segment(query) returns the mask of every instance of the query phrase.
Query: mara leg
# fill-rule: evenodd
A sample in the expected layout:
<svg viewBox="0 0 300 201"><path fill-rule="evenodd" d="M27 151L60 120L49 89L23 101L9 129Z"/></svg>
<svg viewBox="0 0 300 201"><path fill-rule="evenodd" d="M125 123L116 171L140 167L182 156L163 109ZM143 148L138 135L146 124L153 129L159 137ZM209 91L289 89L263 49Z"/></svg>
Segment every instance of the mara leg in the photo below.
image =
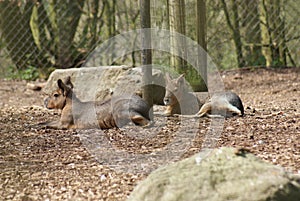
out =
<svg viewBox="0 0 300 201"><path fill-rule="evenodd" d="M146 118L139 114L133 114L130 118L133 123L140 126L148 126L150 124L150 120L149 120Z"/></svg>
<svg viewBox="0 0 300 201"><path fill-rule="evenodd" d="M200 110L197 114L197 116L201 117L211 112L212 106L210 102L209 103L205 103L200 109Z"/></svg>
<svg viewBox="0 0 300 201"><path fill-rule="evenodd" d="M36 126L40 126L45 128L60 129L68 129L68 126L63 126L59 120L55 120L57 121L53 121L40 123Z"/></svg>

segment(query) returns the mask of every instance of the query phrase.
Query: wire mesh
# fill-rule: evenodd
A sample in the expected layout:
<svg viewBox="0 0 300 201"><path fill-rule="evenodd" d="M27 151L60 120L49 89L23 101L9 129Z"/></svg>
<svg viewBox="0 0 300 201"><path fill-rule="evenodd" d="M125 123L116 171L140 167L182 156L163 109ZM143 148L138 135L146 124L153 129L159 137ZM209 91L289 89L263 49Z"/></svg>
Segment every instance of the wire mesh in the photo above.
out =
<svg viewBox="0 0 300 201"><path fill-rule="evenodd" d="M23 1L1 0L0 5L0 71L5 72L8 68L25 69L29 67L48 69L52 67L59 68L77 67L81 65L89 53L98 45L107 39L123 32L140 28L138 0L117 1L113 0L78 0L70 1L36 0ZM299 47L300 41L300 21L299 17L300 11L300 0L254 0L250 1L236 0L215 0L206 2L207 48L209 54L220 68L228 68L250 66L300 66L300 51ZM169 1L152 0L151 5L151 23L153 28L169 29ZM197 23L196 18L197 13L195 0L185 0L184 6L186 35L195 41L197 37L196 32ZM118 63L129 65L139 65L140 55L136 53L122 57ZM154 62L169 66L169 54L162 52L154 54Z"/></svg>

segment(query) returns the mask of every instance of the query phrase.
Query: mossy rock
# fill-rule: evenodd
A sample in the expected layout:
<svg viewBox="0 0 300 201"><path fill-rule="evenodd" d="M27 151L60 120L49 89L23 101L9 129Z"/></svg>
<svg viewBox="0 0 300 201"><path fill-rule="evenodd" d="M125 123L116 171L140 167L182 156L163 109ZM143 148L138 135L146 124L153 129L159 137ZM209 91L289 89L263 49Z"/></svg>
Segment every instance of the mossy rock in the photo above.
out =
<svg viewBox="0 0 300 201"><path fill-rule="evenodd" d="M219 148L221 149L207 150L202 152L182 161L160 168L152 173L143 181L139 183L127 201L198 201L202 200L209 201L221 201L226 200L243 201L247 200L256 201L298 201L300 197L300 177L292 174L285 172L283 168L262 161L252 154L245 151L232 148Z"/></svg>

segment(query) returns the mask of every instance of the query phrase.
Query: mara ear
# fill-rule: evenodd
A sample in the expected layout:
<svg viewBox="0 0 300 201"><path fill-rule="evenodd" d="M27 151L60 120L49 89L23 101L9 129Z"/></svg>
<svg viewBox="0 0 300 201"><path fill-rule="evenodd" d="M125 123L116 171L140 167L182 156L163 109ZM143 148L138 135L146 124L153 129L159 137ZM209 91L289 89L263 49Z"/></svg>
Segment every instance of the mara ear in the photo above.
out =
<svg viewBox="0 0 300 201"><path fill-rule="evenodd" d="M169 73L167 72L166 71L165 77L167 82L170 82L172 79Z"/></svg>
<svg viewBox="0 0 300 201"><path fill-rule="evenodd" d="M57 82L59 89L61 89L65 97L67 94L71 89L67 86L65 85L61 79L58 79Z"/></svg>
<svg viewBox="0 0 300 201"><path fill-rule="evenodd" d="M181 74L177 79L177 84L184 84L185 78L184 80L185 74Z"/></svg>
<svg viewBox="0 0 300 201"><path fill-rule="evenodd" d="M64 80L65 85L69 86L72 90L74 87L73 83L71 81L71 77L69 76L64 79L65 81Z"/></svg>

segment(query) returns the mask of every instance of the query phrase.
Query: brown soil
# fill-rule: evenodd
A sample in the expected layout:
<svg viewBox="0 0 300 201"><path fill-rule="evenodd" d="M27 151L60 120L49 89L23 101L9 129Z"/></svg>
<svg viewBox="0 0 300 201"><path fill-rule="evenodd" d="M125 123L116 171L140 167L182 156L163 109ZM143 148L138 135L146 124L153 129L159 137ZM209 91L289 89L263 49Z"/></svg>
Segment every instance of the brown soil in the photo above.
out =
<svg viewBox="0 0 300 201"><path fill-rule="evenodd" d="M94 157L79 138L81 131L46 129L34 125L38 123L59 118L59 112L43 109L43 100L45 96L40 92L30 90L26 88L26 81L10 81L0 80L0 86L0 195L3 200L119 200L125 200L139 180L147 177L147 172L132 173L124 171L117 171ZM209 144L215 147L226 146L241 147L247 149L262 159L271 163L285 167L289 171L300 174L300 85L299 68L288 68L286 69L258 69L254 70L248 69L223 72L222 75L226 88L239 94L244 104L245 110L245 116L240 118L236 117L225 120L221 137L215 139L216 144ZM114 144L121 149L134 153L148 154L153 150L161 149L174 138L173 134L179 130L189 132L184 119L180 122L178 117L165 118L157 117L156 127L162 125L158 135L136 139L125 132L142 132L130 127L123 129L111 129L103 132L109 142ZM188 149L181 157L187 157L199 151L211 120L205 118L201 119L186 120L199 124L197 133ZM143 130L141 135L150 135L155 127ZM179 129L180 125L184 128Z"/></svg>

